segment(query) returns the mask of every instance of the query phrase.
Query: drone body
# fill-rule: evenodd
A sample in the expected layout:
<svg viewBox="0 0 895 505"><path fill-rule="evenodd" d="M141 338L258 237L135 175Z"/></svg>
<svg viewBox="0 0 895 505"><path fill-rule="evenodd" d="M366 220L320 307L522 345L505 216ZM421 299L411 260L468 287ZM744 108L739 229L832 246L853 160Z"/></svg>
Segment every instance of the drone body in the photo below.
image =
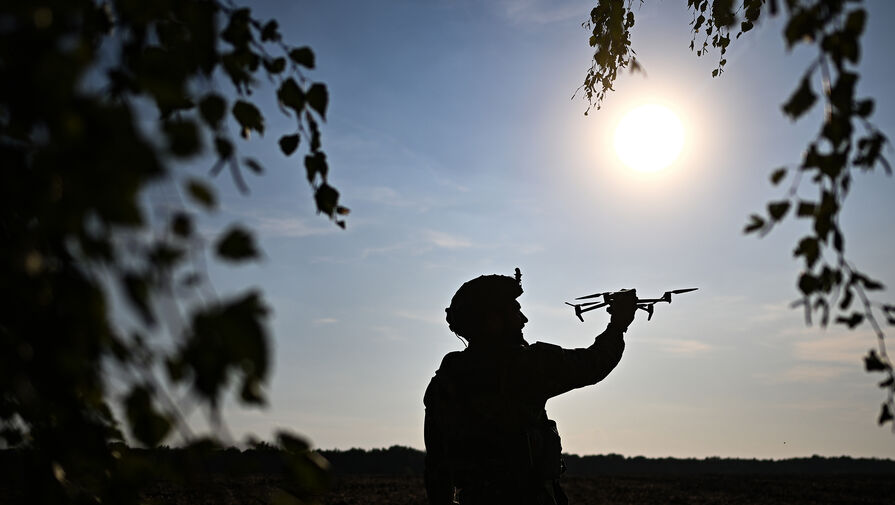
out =
<svg viewBox="0 0 895 505"><path fill-rule="evenodd" d="M697 290L699 288L688 288L666 291L660 298L642 299L636 297L636 290L629 289L612 292L597 293L576 298L576 300L594 299L603 297L603 301L584 302L576 304L565 302L568 305L573 307L576 315L581 322L584 322L583 313L610 305L616 300L625 297L634 297L634 302L637 308L646 311L650 320L654 311L654 304L662 302L671 303L673 294L681 294Z"/></svg>

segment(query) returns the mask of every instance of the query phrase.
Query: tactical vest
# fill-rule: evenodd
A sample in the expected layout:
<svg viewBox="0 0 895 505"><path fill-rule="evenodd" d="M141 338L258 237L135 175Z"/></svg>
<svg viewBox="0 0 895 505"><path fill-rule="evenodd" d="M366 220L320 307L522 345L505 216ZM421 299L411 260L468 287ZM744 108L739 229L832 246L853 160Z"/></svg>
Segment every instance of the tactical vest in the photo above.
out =
<svg viewBox="0 0 895 505"><path fill-rule="evenodd" d="M500 503L554 505L567 503L557 480L564 469L561 457L561 443L555 422L548 418L545 409L546 398L532 396L530 389L512 373L515 353L497 356L478 354L468 351L448 355L426 391L426 435L428 471L436 471L455 488L455 500L461 504Z"/></svg>

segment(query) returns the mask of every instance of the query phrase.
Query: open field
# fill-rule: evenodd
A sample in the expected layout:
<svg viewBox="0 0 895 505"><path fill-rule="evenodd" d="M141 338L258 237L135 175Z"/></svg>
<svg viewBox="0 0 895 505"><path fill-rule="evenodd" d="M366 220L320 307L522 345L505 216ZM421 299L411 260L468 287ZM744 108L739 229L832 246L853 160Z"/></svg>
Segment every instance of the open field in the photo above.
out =
<svg viewBox="0 0 895 505"><path fill-rule="evenodd" d="M569 471L561 480L572 505L720 504L725 505L890 505L895 504L895 461L844 457L828 458L816 456L775 461L720 458L693 459L626 457L617 455L566 456ZM198 455L179 448L150 450L129 449L141 472L157 466L173 465L188 470L177 474L145 476L141 505L176 505L297 504L282 491L288 489L283 454L274 449L240 451L233 448ZM423 482L424 452L394 445L387 449L335 451L320 451L332 465L329 490L317 498L323 505L423 505L427 503ZM33 489L26 488L24 470L28 453L21 451L0 451L0 505L26 504ZM302 481L301 472L294 476Z"/></svg>
<svg viewBox="0 0 895 505"><path fill-rule="evenodd" d="M654 476L570 477L563 480L571 505L721 504L728 505L795 505L818 504L890 505L895 502L895 480L888 476L737 476L727 475L671 476ZM427 503L421 477L394 477L354 476L340 479L323 502L328 505L391 504L401 505L423 505Z"/></svg>
<svg viewBox="0 0 895 505"><path fill-rule="evenodd" d="M804 505L813 504L836 505L889 505L895 502L895 479L882 475L786 476L751 475L743 476L726 475L570 477L564 479L564 485L572 505L621 505L680 504L695 505L712 504L735 505ZM324 505L427 505L421 477L355 475L337 477L331 490L321 500ZM205 504L270 503L278 483L276 479L259 476L214 481L205 485L181 489L159 486L147 499L146 504Z"/></svg>

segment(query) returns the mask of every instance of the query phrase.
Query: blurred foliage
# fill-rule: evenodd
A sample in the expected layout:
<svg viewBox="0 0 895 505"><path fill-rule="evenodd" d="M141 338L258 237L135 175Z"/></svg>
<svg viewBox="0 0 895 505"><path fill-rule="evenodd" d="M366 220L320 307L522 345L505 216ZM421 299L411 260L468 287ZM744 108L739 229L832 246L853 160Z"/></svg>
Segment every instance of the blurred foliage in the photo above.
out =
<svg viewBox="0 0 895 505"><path fill-rule="evenodd" d="M219 202L207 176L185 176L189 168L209 155L216 158L210 176L226 168L238 188L248 191L243 172L262 173L260 162L240 156L235 130L242 139L270 134L262 108L251 96L262 84L275 86L278 111L294 120L295 129L281 133L278 144L285 157L295 154L302 142L307 148L305 164L317 209L343 228L348 210L339 204L339 194L328 182L319 124L325 120L328 104L327 88L305 76L316 64L311 48L286 45L275 20L260 22L246 9L218 0L47 0L4 2L0 8L0 160L0 264L3 288L0 303L0 446L24 448L22 498L29 503L138 503L141 489L154 478L189 475L189 464L148 462L132 456L124 438L149 448L176 437L192 452L210 451L225 434L218 410L230 390L243 405L262 405L271 362L266 307L261 294L252 292L218 300L205 275L206 249L228 263L240 263L260 257L251 231L234 225L210 246L197 228L197 215L215 211ZM283 433L280 438L292 484L283 493L304 501L324 483L325 463L300 438ZM184 420L184 407L203 406L216 429L208 439L196 436ZM147 186L166 184L180 199L155 207L146 194ZM118 299L126 300L127 307L117 310Z"/></svg>
<svg viewBox="0 0 895 505"><path fill-rule="evenodd" d="M839 220L854 174L882 169L891 176L892 168L882 151L889 141L871 120L875 99L856 96L862 37L869 14L860 0L687 0L692 15L690 48L700 57L717 50L719 61L711 76L718 77L724 72L729 45L753 28L763 14L784 18L783 36L788 50L801 43L815 48L818 54L808 65L794 91L782 106L783 115L794 121L813 110L821 97L824 109L818 134L810 142L800 163L775 169L770 176L772 185L780 185L788 178L792 181L783 198L768 203L765 213L752 215L744 231L762 236L788 216L806 220L810 225L810 231L798 241L793 253L805 265L796 282L802 298L792 305L803 308L807 325L816 316L823 327L831 321L854 329L867 322L877 336L877 349L871 350L864 359L866 371L882 373L885 377L878 385L887 392L878 420L880 424L892 421L895 410L895 370L886 350L882 321L895 326L895 305L872 302L867 292L883 289L883 285L859 270L846 258L844 234ZM590 108L600 104L622 68L640 69L630 45L634 16L632 0L598 0L589 20L582 25L593 32L589 44L596 49L582 87ZM800 194L800 188L807 184L816 197L805 200Z"/></svg>

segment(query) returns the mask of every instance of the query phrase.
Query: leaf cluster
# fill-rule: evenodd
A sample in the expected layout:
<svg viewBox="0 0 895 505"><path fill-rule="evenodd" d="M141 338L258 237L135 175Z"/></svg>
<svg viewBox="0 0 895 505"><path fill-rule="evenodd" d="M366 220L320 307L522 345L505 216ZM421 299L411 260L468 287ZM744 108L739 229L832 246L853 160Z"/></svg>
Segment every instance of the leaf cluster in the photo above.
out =
<svg viewBox="0 0 895 505"><path fill-rule="evenodd" d="M329 184L319 128L327 113L328 95L324 84L310 81L305 74L316 65L311 48L285 45L275 20L261 22L228 2L201 0L138 2L130 0L49 0L41 2L12 1L0 6L0 158L5 162L0 174L0 260L4 288L0 300L0 447L29 447L24 493L28 501L40 503L136 503L148 476L187 468L148 468L123 447L125 439L150 448L177 436L189 446L206 444L185 423L186 409L196 405L206 410L213 425L220 425L219 406L232 389L244 405L263 405L271 354L266 324L268 312L260 292L217 298L205 277L206 248L220 261L236 264L257 260L261 254L250 230L236 224L211 239L195 224L198 214L213 212L220 203L208 178L201 174L180 179L175 165L212 152L216 159L211 175L227 167L238 187L248 191L242 171L263 172L259 161L239 156L233 126L243 139L268 133L262 106L250 97L264 79L278 84L277 108L295 120L295 130L284 132L278 143L284 155L293 155L304 138L313 169L307 168L316 208L344 228L338 192ZM145 195L150 184L168 185L170 194L186 196L157 205ZM156 120L160 140L138 124ZM298 491L315 483L314 472L296 484ZM219 89L221 75L233 86L230 92Z"/></svg>
<svg viewBox="0 0 895 505"><path fill-rule="evenodd" d="M581 25L590 31L589 45L594 49L591 65L579 90L583 89L589 105L586 115L592 106L601 109L601 104L607 92L613 90L612 86L617 77L618 71L629 67L632 72L642 70L631 45L631 30L634 26L635 18L632 9L632 0L625 1L617 0L599 0L596 7L591 10L590 19Z"/></svg>

